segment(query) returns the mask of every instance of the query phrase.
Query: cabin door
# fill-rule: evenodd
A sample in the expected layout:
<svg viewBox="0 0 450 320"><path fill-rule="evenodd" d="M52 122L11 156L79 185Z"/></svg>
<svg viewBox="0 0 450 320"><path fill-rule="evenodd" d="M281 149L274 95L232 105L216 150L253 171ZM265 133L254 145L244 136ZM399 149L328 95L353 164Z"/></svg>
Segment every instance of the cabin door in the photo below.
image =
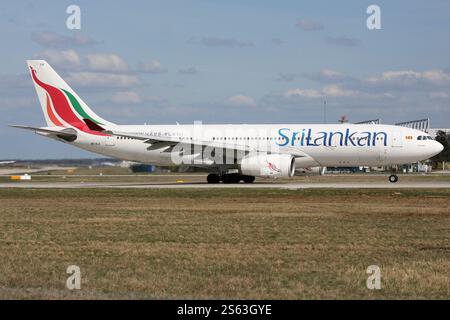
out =
<svg viewBox="0 0 450 320"><path fill-rule="evenodd" d="M392 147L403 147L402 133L397 131L398 132L393 132L392 139L391 143Z"/></svg>

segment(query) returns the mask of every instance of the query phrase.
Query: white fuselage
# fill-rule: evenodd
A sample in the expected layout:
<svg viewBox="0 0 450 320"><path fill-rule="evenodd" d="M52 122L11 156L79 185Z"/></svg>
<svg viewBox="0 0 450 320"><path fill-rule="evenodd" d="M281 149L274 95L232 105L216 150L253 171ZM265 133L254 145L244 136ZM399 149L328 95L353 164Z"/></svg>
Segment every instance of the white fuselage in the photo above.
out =
<svg viewBox="0 0 450 320"><path fill-rule="evenodd" d="M114 126L116 131L131 133L147 134L149 138L161 136L175 138L181 142L198 141L207 141L218 144L244 146L261 150L277 149L280 153L304 154L306 156L296 156L296 168L302 168L320 166L370 166L393 165L411 163L430 158L442 150L441 144L429 138L418 138L428 136L423 132L403 127L387 125L327 124L304 125L300 124L278 124L274 125L148 125L141 126L127 125ZM98 136L80 132L75 142L66 142L85 150L120 159L158 165L174 165L172 152L167 152L169 146L153 149L149 148L149 143L141 140L115 136Z"/></svg>

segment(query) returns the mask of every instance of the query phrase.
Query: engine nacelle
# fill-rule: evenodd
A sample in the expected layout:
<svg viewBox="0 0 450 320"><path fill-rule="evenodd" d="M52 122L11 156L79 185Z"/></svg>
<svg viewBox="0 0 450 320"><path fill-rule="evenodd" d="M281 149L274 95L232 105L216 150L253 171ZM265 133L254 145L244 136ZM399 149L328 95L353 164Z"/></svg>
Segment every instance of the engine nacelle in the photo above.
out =
<svg viewBox="0 0 450 320"><path fill-rule="evenodd" d="M242 158L240 166L242 174L251 176L268 177L292 177L295 172L295 159L292 155L282 154L258 154L256 155L252 155Z"/></svg>

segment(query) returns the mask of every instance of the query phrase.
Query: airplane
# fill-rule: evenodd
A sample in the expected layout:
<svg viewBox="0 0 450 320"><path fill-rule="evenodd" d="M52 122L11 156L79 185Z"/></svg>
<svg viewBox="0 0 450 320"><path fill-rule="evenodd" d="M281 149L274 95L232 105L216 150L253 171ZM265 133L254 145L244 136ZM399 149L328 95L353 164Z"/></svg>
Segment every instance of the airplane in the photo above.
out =
<svg viewBox="0 0 450 320"><path fill-rule="evenodd" d="M4 165L13 164L17 161L0 161L0 165Z"/></svg>
<svg viewBox="0 0 450 320"><path fill-rule="evenodd" d="M54 70L45 60L27 60L27 64L48 126L37 127L18 125L11 125L12 127L30 130L40 135L92 152L128 161L164 166L180 165L204 168L210 172L206 179L208 183L254 183L255 177L286 178L294 176L296 169L317 167L394 166L425 160L443 151L443 146L426 133L409 128L390 125L372 124L269 124L237 125L233 124L205 125L198 123L191 125L121 125L106 120L96 114ZM398 182L398 177L394 170L389 177L390 182Z"/></svg>

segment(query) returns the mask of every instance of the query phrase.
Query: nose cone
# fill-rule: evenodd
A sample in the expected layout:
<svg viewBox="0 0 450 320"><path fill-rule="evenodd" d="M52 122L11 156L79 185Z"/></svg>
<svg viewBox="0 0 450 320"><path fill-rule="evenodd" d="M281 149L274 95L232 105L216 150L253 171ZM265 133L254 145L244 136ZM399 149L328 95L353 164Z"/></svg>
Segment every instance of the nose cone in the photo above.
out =
<svg viewBox="0 0 450 320"><path fill-rule="evenodd" d="M442 144L437 141L433 141L433 143L430 147L430 150L432 154L432 156L439 154L444 148Z"/></svg>

